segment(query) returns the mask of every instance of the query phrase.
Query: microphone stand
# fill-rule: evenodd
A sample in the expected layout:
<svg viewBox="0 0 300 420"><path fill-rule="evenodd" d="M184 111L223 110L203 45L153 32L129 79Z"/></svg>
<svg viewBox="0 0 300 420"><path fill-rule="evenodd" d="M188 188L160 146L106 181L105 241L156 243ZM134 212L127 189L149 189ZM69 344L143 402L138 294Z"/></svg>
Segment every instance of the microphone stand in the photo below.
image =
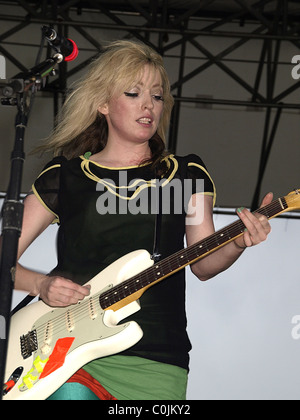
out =
<svg viewBox="0 0 300 420"><path fill-rule="evenodd" d="M63 61L63 55L58 53L53 57L48 59L24 73L20 73L12 79L7 82L0 82L0 93L6 97L0 101L4 105L16 105L18 110L15 121L15 139L14 148L11 155L11 164L10 179L5 201L2 208L2 245L0 261L0 328L1 326L1 321L5 320L5 331L0 331L0 400L2 399L5 381L9 381L9 377L5 378L5 372L10 326L10 316L16 269L19 238L21 234L23 215L23 204L20 200L23 166L25 158L24 149L24 136L28 121L30 108L27 101L29 92L40 90L43 84L43 79L47 76L54 74L54 69L57 64ZM13 375L13 372L8 372L8 375Z"/></svg>

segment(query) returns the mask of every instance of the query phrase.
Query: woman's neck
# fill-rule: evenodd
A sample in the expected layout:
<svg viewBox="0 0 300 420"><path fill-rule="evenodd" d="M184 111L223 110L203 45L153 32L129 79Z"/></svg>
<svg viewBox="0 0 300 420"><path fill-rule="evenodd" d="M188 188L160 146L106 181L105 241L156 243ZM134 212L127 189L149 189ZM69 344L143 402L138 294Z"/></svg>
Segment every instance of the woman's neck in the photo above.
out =
<svg viewBox="0 0 300 420"><path fill-rule="evenodd" d="M133 145L131 143L130 147L124 144L115 145L113 146L108 142L107 146L100 152L91 157L91 159L104 166L117 167L136 166L151 158L151 152L148 141L147 143Z"/></svg>

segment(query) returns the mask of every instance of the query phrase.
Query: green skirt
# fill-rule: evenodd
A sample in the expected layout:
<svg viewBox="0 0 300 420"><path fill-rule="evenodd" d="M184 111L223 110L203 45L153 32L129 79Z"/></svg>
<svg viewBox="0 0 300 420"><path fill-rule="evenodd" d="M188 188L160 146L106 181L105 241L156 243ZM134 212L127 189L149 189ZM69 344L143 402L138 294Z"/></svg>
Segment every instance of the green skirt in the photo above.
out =
<svg viewBox="0 0 300 420"><path fill-rule="evenodd" d="M86 371L94 378L109 392L118 400L186 400L186 394L188 374L185 369L175 366L146 359L133 356L129 356L115 355L93 361L82 368Z"/></svg>

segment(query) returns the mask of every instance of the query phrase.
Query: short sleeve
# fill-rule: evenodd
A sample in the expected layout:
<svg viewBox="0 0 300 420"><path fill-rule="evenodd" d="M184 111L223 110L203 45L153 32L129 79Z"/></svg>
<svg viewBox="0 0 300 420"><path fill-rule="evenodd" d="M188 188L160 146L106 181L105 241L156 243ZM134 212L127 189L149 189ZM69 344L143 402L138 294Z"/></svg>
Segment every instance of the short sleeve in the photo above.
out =
<svg viewBox="0 0 300 420"><path fill-rule="evenodd" d="M193 194L199 193L213 197L213 204L215 207L216 199L216 190L214 182L201 158L195 154L191 154L186 157L187 161L187 178L193 181L192 185L192 190Z"/></svg>
<svg viewBox="0 0 300 420"><path fill-rule="evenodd" d="M61 168L62 162L66 159L61 157L57 157L47 164L32 186L33 192L38 199L45 208L56 217L53 223L59 223L59 202L60 180Z"/></svg>

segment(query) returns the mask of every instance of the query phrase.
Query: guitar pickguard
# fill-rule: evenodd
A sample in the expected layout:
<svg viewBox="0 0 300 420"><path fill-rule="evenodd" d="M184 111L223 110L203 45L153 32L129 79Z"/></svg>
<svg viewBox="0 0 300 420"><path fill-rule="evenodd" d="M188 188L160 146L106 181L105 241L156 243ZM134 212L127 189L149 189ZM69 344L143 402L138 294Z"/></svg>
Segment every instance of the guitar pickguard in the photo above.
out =
<svg viewBox="0 0 300 420"><path fill-rule="evenodd" d="M129 254L117 261L90 281L91 289L91 295L76 305L72 305L67 308L51 308L41 301L28 306L15 314L11 320L11 331L6 372L7 380L16 369L23 369L23 374L16 382L15 386L2 398L6 400L44 400L54 392L62 385L81 367L95 359L122 352L137 343L144 335L138 324L132 321L120 325L121 320L141 309L137 300L116 311L109 309L103 309L100 304L100 295L109 290L126 279L153 264L148 252L141 250Z"/></svg>
<svg viewBox="0 0 300 420"><path fill-rule="evenodd" d="M26 391L43 378L44 371L51 362L52 366L49 374L63 365L67 354L87 343L99 340L104 340L112 336L120 333L123 329L127 328L128 324L124 324L120 326L106 326L104 322L104 311L100 306L97 295L67 309L54 309L49 313L38 319L36 323L32 326L32 330L28 333L29 337L36 337L35 340L39 348L31 354L34 361L29 373L23 378L23 383L19 388L21 392ZM114 286L109 285L104 291ZM79 330L81 334L76 334ZM68 341L72 338L72 342Z"/></svg>

